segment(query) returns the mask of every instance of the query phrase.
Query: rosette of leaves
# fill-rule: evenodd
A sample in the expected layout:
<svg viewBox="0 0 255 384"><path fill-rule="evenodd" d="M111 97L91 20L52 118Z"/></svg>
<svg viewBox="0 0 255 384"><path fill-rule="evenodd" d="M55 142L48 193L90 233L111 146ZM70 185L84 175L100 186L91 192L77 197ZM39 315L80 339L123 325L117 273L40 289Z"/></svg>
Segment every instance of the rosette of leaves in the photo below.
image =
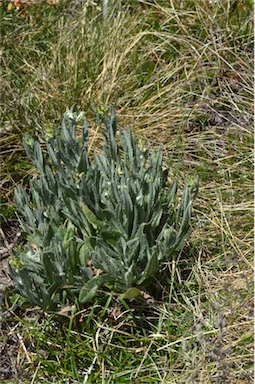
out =
<svg viewBox="0 0 255 384"><path fill-rule="evenodd" d="M38 171L38 175L31 181L29 195L20 186L15 192L15 203L21 215L20 219L28 242L26 249L17 250L10 264L11 275L22 295L33 303L52 310L68 302L77 300L84 302L91 300L99 288L105 286L114 293L121 294L123 298L136 296L145 287L149 280L176 252L182 248L190 232L191 206L197 190L197 183L194 179L186 182L181 198L177 199L177 183L168 184L168 170L163 168L161 148L150 153L148 148L141 148L133 138L130 129L117 131L116 117L112 107L109 114L98 114L97 118L99 126L104 138L104 143L102 151L89 156L88 145L88 126L83 118L82 137L77 137L77 123L81 117L77 115L74 109L66 112L60 129L54 134L48 137L44 146L30 136L24 137L24 145L27 153Z"/></svg>

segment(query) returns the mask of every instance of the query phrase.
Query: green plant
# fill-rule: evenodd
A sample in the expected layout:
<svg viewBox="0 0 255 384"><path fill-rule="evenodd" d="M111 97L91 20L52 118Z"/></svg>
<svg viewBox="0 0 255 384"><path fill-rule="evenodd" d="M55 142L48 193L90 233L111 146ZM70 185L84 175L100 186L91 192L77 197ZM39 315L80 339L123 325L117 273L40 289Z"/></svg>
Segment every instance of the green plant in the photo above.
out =
<svg viewBox="0 0 255 384"><path fill-rule="evenodd" d="M179 205L177 197L177 182L172 183L169 187L167 180L168 170L162 168L162 149L149 153L148 149L140 148L135 142L129 129L119 132L121 145L116 138L117 130L115 114L112 108L109 117L105 113L98 116L98 122L104 138L103 154L95 153L93 161L88 156L88 127L84 120L82 139L77 138L76 130L77 122L83 117L72 110L66 112L61 129L46 141L46 152L37 141L27 134L24 140L26 152L39 172L37 177L30 182L31 197L20 187L16 190L15 201L17 208L23 216L21 220L29 245L23 250L17 251L10 263L11 274L21 293L31 302L50 309L55 309L59 303L65 303L67 299L73 301L77 296L82 303L91 300L100 286L106 286L124 298L137 296L148 281L169 258L182 247L190 232L191 205L197 189L197 182L193 180L187 181ZM103 122L106 129L101 128Z"/></svg>

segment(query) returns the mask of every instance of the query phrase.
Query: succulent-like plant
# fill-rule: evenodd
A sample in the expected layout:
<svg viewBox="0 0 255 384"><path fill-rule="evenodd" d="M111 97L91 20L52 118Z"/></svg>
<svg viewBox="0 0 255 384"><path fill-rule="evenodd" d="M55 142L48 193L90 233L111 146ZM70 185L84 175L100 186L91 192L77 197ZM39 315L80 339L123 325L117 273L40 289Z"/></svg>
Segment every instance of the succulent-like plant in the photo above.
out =
<svg viewBox="0 0 255 384"><path fill-rule="evenodd" d="M190 232L191 206L197 190L197 181L186 182L180 202L177 197L177 182L168 185L168 169L163 169L161 147L150 154L148 148L143 149L134 141L130 129L120 130L118 139L115 113L111 107L109 116L105 114L98 115L98 122L104 138L104 145L101 154L95 152L92 160L88 153L88 127L84 119L82 138L77 138L76 127L81 115L77 116L74 109L66 112L61 128L56 134L48 139L44 151L40 144L30 136L24 137L24 145L27 153L38 171L38 176L30 182L30 196L20 186L15 192L15 203L22 216L21 221L28 243L25 249L16 251L10 263L10 272L21 294L31 302L51 311L68 301L78 300L84 302L91 300L101 285L124 297L136 296L149 280L161 267L163 262L167 261L182 247Z"/></svg>

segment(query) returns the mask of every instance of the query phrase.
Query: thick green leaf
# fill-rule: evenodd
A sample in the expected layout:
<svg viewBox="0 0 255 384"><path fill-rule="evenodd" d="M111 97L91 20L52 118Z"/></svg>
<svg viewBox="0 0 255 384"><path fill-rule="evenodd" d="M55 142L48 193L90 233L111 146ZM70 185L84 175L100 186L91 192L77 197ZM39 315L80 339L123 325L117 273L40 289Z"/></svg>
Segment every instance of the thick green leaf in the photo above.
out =
<svg viewBox="0 0 255 384"><path fill-rule="evenodd" d="M105 280L105 277L103 276L99 276L93 278L82 287L79 294L79 300L81 303L85 303L91 301L95 295L98 289L102 284Z"/></svg>

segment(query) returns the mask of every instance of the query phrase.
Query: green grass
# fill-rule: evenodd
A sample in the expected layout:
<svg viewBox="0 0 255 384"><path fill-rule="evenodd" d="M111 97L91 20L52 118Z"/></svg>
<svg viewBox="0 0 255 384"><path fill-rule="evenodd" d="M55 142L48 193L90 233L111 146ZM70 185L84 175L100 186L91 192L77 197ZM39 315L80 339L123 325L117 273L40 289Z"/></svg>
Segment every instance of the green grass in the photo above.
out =
<svg viewBox="0 0 255 384"><path fill-rule="evenodd" d="M38 136L43 129L53 129L59 125L66 107L75 103L86 113L90 126L94 127L93 105L104 107L111 104L115 107L121 127L131 126L137 138L150 146L163 145L165 162L170 165L170 174L181 181L187 173L198 174L200 178L200 191L194 207L193 232L188 245L175 262L169 261L163 276L157 276L158 292L154 304L142 302L118 302L115 297L99 297L89 308L80 308L72 315L56 317L42 313L39 309L29 307L11 291L5 294L2 304L3 309L9 309L5 317L1 319L0 342L8 344L12 339L16 348L11 365L17 367L11 378L1 381L9 383L83 383L87 371L96 357L95 365L86 383L232 383L250 383L253 379L253 287L252 283L253 215L253 119L253 95L252 78L253 45L252 2L247 0L232 2L225 0L216 2L188 0L148 2L135 0L128 2L115 1L105 20L101 14L102 3L63 1L54 6L45 3L28 7L24 17L15 8L8 12L6 0L1 5L2 74L1 111L1 199L4 206L3 215L8 221L13 214L12 201L14 187L21 182L25 184L34 172L23 151L21 139L26 131ZM90 150L96 148L99 137L96 127Z"/></svg>

